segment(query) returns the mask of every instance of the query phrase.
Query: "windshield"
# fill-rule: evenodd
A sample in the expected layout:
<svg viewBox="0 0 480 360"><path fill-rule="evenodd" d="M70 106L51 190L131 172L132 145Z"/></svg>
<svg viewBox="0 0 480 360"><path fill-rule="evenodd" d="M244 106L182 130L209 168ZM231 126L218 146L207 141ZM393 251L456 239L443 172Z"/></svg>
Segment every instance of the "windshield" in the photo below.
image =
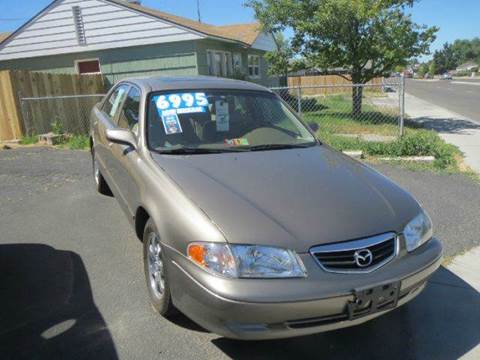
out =
<svg viewBox="0 0 480 360"><path fill-rule="evenodd" d="M183 91L156 93L149 97L147 135L149 147L153 150L167 153L179 152L203 152L214 151L218 152L264 150L298 147L312 146L316 144L316 140L300 121L295 116L275 95L269 93L219 90L205 91L198 91Z"/></svg>

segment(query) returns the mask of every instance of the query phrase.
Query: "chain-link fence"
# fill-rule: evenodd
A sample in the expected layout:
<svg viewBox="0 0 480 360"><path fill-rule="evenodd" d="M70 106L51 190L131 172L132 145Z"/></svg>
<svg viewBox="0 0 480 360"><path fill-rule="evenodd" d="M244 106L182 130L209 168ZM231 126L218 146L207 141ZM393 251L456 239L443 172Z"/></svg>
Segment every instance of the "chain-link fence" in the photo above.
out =
<svg viewBox="0 0 480 360"><path fill-rule="evenodd" d="M89 117L93 106L103 98L104 94L96 94L92 95L84 95L66 96L44 97L21 98L20 101L24 128L27 135L41 134L60 129L66 133L77 134L88 134L89 128Z"/></svg>
<svg viewBox="0 0 480 360"><path fill-rule="evenodd" d="M321 137L338 137L361 138L368 141L387 141L403 134L404 106L404 83L402 78L386 79L380 84L324 85L277 88L271 89L278 94L309 123L315 123L319 125L319 133Z"/></svg>
<svg viewBox="0 0 480 360"><path fill-rule="evenodd" d="M276 88L271 88L280 96L309 123L313 122L319 125L319 133L321 137L361 138L365 140L378 141L393 139L403 133L404 107L404 83L403 78L384 79L381 84L325 85ZM103 98L103 94L87 95L27 98L21 98L21 108L24 122L24 126L27 135L47 133L59 125L64 132L76 134L87 134L89 129L89 117L92 107Z"/></svg>

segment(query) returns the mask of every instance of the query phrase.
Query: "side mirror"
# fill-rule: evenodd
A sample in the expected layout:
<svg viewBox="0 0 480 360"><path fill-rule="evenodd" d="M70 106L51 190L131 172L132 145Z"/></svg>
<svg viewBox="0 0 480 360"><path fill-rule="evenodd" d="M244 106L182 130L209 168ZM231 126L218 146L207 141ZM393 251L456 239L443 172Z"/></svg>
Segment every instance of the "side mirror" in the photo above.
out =
<svg viewBox="0 0 480 360"><path fill-rule="evenodd" d="M131 146L132 147L136 150L137 148L136 138L135 137L131 131L123 129L107 129L106 132L106 136L109 141L113 143Z"/></svg>
<svg viewBox="0 0 480 360"><path fill-rule="evenodd" d="M318 123L313 122L309 122L308 124L311 130L316 133L319 129L320 128Z"/></svg>

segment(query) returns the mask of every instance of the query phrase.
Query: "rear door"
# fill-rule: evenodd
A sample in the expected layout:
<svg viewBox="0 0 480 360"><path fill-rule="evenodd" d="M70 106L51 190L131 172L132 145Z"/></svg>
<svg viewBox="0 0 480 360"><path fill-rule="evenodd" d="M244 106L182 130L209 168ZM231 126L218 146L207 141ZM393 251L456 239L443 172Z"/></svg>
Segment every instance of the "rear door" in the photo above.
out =
<svg viewBox="0 0 480 360"><path fill-rule="evenodd" d="M116 119L131 86L127 84L119 84L110 94L101 106L95 111L96 113L95 120L93 124L93 128L94 150L102 173L114 194L118 196L118 187L117 182L114 176L113 166L114 164L112 151L113 145L106 137L106 130L116 128Z"/></svg>

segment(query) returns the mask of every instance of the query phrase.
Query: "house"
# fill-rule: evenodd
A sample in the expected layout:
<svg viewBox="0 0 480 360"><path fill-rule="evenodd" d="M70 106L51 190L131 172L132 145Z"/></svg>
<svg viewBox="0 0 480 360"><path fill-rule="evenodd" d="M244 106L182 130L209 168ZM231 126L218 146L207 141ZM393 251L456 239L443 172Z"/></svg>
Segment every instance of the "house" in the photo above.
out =
<svg viewBox="0 0 480 360"><path fill-rule="evenodd" d="M469 61L457 67L456 72L459 73L469 73L478 71L480 66L476 62L472 61Z"/></svg>
<svg viewBox="0 0 480 360"><path fill-rule="evenodd" d="M268 65L263 55L275 49L275 43L272 35L262 31L258 23L218 26L209 25L142 6L139 1L125 0L55 0L17 30L0 38L0 69L28 70L54 73L103 74L112 83L126 77L149 75L207 75L240 78L270 86L276 85L278 80L267 75Z"/></svg>

